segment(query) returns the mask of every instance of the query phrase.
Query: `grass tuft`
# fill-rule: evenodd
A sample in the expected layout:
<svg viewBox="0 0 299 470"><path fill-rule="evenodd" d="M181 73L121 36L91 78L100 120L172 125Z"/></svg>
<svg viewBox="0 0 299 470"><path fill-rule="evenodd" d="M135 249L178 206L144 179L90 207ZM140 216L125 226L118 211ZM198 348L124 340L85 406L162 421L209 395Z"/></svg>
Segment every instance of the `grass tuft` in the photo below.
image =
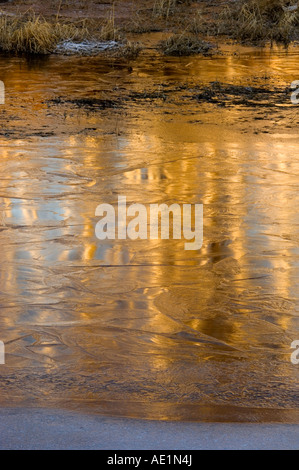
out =
<svg viewBox="0 0 299 470"><path fill-rule="evenodd" d="M144 48L139 42L134 42L128 41L118 48L115 54L116 57L122 58L128 60L136 60Z"/></svg>
<svg viewBox="0 0 299 470"><path fill-rule="evenodd" d="M198 54L207 55L211 55L212 51L214 47L212 44L193 36L185 33L180 35L174 35L167 39L160 42L159 44L159 48L165 55L178 56L186 56Z"/></svg>

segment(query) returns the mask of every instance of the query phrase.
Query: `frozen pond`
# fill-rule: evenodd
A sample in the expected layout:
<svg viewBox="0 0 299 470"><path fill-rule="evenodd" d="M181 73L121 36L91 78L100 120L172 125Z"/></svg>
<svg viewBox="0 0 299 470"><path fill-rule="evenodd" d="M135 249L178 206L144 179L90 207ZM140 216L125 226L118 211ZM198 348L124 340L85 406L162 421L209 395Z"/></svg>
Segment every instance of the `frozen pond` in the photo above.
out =
<svg viewBox="0 0 299 470"><path fill-rule="evenodd" d="M94 57L84 58L53 56L41 62L15 58L0 57L0 78L6 85L6 104L0 106L0 238L1 256L0 279L0 338L6 345L6 364L0 367L0 392L3 405L41 406L86 409L105 414L163 419L206 420L238 420L254 419L283 421L299 415L298 386L299 367L291 363L291 343L298 338L299 288L299 166L298 143L299 108L291 104L287 89L293 80L299 80L298 67L299 53L295 51L242 49L238 53L212 58L163 59L155 56L130 63ZM199 252L185 251L181 240L98 241L95 235L95 208L102 203L116 204L118 195L126 195L128 203L204 203L204 246Z"/></svg>

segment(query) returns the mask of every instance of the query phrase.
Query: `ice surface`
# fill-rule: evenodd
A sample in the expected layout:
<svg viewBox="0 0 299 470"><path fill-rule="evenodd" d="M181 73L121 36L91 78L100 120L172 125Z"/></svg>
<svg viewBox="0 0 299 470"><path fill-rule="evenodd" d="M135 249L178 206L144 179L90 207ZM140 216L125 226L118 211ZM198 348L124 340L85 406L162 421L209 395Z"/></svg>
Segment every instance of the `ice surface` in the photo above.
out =
<svg viewBox="0 0 299 470"><path fill-rule="evenodd" d="M53 57L43 62L29 62L15 58L0 61L1 78L9 91L5 107L1 109L0 208L0 339L6 343L6 365L0 367L1 402L88 408L120 415L183 419L201 419L197 406L207 406L212 420L214 407L227 407L227 417L231 418L231 408L274 410L272 417L279 417L279 410L298 410L298 368L290 362L290 343L298 337L299 290L298 135L294 108L272 108L222 107L193 99L199 79L208 83L219 78L228 84L233 76L248 81L248 70L262 82L264 75L275 69L275 86L285 87L297 73L298 56L290 52L287 60L283 52L262 55L256 49L237 56L224 56L217 60L195 59L155 59L137 62L132 68L96 58ZM195 253L184 251L184 241L98 241L95 236L95 209L101 202L116 204L118 194L126 195L129 203L204 203L204 247Z"/></svg>

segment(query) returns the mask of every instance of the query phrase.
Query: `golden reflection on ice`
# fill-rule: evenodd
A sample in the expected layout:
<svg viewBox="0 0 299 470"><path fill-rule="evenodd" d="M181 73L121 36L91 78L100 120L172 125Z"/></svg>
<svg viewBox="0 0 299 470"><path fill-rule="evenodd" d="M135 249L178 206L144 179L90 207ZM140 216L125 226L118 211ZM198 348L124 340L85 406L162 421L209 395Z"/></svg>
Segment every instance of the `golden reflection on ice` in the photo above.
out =
<svg viewBox="0 0 299 470"><path fill-rule="evenodd" d="M2 266L0 274L1 339L7 342L7 365L1 371L8 382L14 373L14 382L10 384L9 398L21 401L32 395L31 380L35 385L34 397L44 403L45 399L68 406L78 403L111 410L106 402L115 404L113 414L150 417L191 419L189 406L205 405L256 408L296 408L297 372L289 362L289 347L297 332L298 292L298 175L297 134L255 133L253 110L216 109L205 114L199 105L174 108L166 115L167 103L155 107L138 104L120 118L122 110L92 113L65 108L66 117L59 121L46 114L43 79L47 75L49 87L58 87L57 94L84 93L83 82L63 83L61 91L55 81L60 71L52 63L44 68L27 70L26 85L21 82L23 72L16 70L10 83L13 93L26 92L25 100L33 100L32 114L40 117L40 123L54 130L54 136L17 139L1 138L1 227ZM101 242L95 238L95 209L101 202L116 204L118 195L125 195L130 203L204 203L204 247L198 252L185 252L183 241L131 240ZM203 62L191 61L187 77L184 62L171 62L162 79L186 80L197 74L203 79L230 81L252 69L252 74L273 69L288 79L292 69L283 71L281 55L253 58L252 52L239 60L234 56ZM153 86L161 71L146 72L142 69L128 79L126 70L118 71L118 83L130 79L139 90L141 75L149 86ZM24 121L32 124L29 108L23 111ZM88 90L95 88L90 68ZM249 128L240 127L240 112ZM112 85L115 79L110 70L106 77ZM66 132L67 125L74 126L74 132Z"/></svg>

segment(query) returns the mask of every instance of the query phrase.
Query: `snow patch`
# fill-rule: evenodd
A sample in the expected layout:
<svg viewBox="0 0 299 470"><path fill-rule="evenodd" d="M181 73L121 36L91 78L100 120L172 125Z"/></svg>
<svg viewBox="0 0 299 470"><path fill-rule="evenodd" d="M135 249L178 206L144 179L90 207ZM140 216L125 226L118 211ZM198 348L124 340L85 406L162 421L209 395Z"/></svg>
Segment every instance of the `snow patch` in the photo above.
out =
<svg viewBox="0 0 299 470"><path fill-rule="evenodd" d="M101 42L91 41L86 40L79 43L68 40L57 45L55 53L68 54L95 55L106 50L115 48L118 44L114 41Z"/></svg>

